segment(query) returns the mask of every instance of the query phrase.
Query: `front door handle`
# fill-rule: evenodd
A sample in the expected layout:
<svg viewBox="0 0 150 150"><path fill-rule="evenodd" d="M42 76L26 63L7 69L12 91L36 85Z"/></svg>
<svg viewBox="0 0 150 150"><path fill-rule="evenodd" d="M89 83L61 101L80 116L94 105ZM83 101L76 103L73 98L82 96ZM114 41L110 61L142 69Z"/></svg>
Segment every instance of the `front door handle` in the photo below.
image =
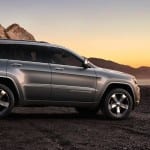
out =
<svg viewBox="0 0 150 150"><path fill-rule="evenodd" d="M23 65L19 63L14 63L12 64L11 65L11 66L16 67L21 67Z"/></svg>
<svg viewBox="0 0 150 150"><path fill-rule="evenodd" d="M54 69L56 70L63 71L64 69L65 68L58 67Z"/></svg>

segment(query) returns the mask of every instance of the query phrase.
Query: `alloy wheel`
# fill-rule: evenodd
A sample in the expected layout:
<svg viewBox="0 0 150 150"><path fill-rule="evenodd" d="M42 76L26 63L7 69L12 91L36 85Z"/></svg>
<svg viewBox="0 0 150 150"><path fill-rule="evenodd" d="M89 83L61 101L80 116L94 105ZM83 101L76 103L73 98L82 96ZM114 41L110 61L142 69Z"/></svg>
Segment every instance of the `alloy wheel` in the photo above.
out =
<svg viewBox="0 0 150 150"><path fill-rule="evenodd" d="M0 89L0 112L2 112L8 109L8 108L10 104L9 100L9 96L7 92L3 89Z"/></svg>
<svg viewBox="0 0 150 150"><path fill-rule="evenodd" d="M114 93L110 96L109 101L109 109L110 113L111 113L115 116L120 117L122 116L128 111L129 107L129 100L128 96L123 93Z"/></svg>

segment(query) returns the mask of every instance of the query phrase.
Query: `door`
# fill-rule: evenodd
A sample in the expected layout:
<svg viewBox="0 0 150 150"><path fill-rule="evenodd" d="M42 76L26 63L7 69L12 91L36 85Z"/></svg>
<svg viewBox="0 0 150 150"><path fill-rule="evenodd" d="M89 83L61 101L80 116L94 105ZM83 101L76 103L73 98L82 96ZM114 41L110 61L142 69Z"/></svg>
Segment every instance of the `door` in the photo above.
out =
<svg viewBox="0 0 150 150"><path fill-rule="evenodd" d="M94 68L86 68L86 70L83 66L83 60L70 52L63 49L53 48L53 54L51 60L52 81L52 99L56 101L65 101L74 102L78 101L83 102L89 102L94 100L96 92L96 76Z"/></svg>
<svg viewBox="0 0 150 150"><path fill-rule="evenodd" d="M17 46L12 45L11 47L10 45L11 53L10 58L8 62L7 75L10 76L14 76L12 77L13 79L15 78L16 80L21 86L25 100L49 100L51 95L51 89L50 85L51 79L51 75L50 68L48 63L42 62L42 60L39 54L39 50L38 47L34 46L21 46L15 45Z"/></svg>

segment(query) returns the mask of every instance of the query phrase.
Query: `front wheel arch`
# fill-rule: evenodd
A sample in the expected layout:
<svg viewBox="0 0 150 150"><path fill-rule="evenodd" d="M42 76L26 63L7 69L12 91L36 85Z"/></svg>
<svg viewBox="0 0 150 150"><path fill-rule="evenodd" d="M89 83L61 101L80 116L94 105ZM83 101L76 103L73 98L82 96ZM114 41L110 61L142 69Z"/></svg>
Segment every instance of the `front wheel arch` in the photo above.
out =
<svg viewBox="0 0 150 150"><path fill-rule="evenodd" d="M133 100L133 105L132 109L134 109L135 105L134 104L134 99L135 99L132 88L129 86L131 85L119 83L112 83L108 85L105 90L100 100L100 105L99 103L100 108L103 107L103 104L106 97L109 92L114 89L119 88L126 90L128 93L129 91L129 93L131 96Z"/></svg>

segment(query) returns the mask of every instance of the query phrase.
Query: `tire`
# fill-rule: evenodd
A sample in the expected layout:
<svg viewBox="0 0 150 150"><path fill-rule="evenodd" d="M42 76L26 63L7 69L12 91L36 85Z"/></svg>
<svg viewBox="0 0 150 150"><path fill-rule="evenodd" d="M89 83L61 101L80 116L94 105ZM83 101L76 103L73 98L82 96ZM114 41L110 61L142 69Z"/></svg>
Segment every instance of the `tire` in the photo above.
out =
<svg viewBox="0 0 150 150"><path fill-rule="evenodd" d="M13 109L14 105L14 96L12 92L7 86L0 84L0 118L6 117L11 111Z"/></svg>
<svg viewBox="0 0 150 150"><path fill-rule="evenodd" d="M86 108L76 107L76 109L75 107L76 111L82 115L96 115L99 109L95 108L96 109L92 108L94 109L90 108Z"/></svg>
<svg viewBox="0 0 150 150"><path fill-rule="evenodd" d="M102 107L102 111L107 118L113 119L117 120L124 119L128 118L129 115L132 110L133 106L133 101L132 97L127 90L119 88L120 89L114 89L109 92L106 96L103 103Z"/></svg>

